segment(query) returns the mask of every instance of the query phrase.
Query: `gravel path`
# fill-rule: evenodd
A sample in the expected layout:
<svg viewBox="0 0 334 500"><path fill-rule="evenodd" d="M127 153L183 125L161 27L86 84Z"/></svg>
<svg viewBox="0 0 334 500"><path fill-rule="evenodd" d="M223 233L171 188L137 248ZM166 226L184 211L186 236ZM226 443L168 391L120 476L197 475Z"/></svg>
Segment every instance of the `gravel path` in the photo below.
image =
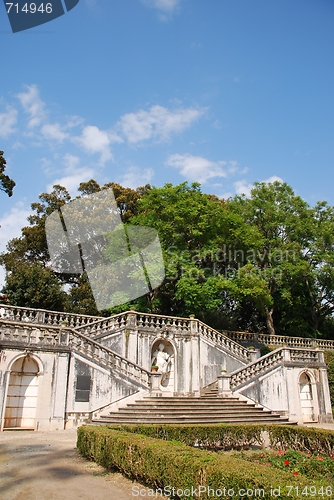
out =
<svg viewBox="0 0 334 500"><path fill-rule="evenodd" d="M84 460L76 451L76 431L71 429L66 431L41 432L19 431L7 431L0 433L0 500L129 500L137 497L133 493L132 487L139 489L139 485L125 478L117 472L107 472L95 463Z"/></svg>

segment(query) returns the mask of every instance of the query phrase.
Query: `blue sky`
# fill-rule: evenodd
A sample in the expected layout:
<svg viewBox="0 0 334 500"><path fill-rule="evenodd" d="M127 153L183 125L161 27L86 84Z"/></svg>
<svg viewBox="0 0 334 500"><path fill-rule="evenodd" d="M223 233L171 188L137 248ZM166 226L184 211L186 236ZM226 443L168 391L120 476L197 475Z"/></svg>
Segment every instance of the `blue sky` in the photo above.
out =
<svg viewBox="0 0 334 500"><path fill-rule="evenodd" d="M50 190L55 183L64 184L74 196L79 183L93 178L102 184L111 180L133 188L147 183L160 187L167 182L199 181L203 191L225 197L248 191L253 182L279 178L291 185L297 193L312 205L319 200L326 200L334 206L334 0L81 0L73 10L50 23L15 34L11 32L4 5L0 5L0 150L4 150L7 163L7 172L17 183L11 198L0 192L0 252L5 250L6 241L19 234L30 211L30 203L37 201L41 192Z"/></svg>

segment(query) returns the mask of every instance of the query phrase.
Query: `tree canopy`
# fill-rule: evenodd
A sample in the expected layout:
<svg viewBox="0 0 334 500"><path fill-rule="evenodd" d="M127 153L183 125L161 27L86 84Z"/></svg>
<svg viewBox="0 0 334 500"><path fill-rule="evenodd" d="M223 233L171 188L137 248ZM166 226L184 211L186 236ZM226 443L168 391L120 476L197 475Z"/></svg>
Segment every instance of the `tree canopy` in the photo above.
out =
<svg viewBox="0 0 334 500"><path fill-rule="evenodd" d="M3 155L4 155L4 151L0 151L0 190L3 191L10 197L13 195L13 188L14 188L16 184L8 175L4 174L4 173L6 166L6 161Z"/></svg>
<svg viewBox="0 0 334 500"><path fill-rule="evenodd" d="M245 329L290 335L334 337L334 208L322 201L311 207L284 182L255 183L249 197L239 196L226 200L202 192L199 183L174 185L169 183L160 188L147 185L134 190L111 182L101 186L93 179L79 185L79 197L86 197L109 188L113 188L118 212L130 235L132 226L147 226L156 230L160 239L165 265L165 277L161 285L139 298L106 311L97 311L86 274L55 273L52 269L45 236L45 221L47 216L72 200L65 187L56 185L51 193L41 193L39 201L32 204L34 214L28 218L29 225L23 228L21 236L10 241L6 252L1 255L0 262L5 265L7 276L3 291L12 304L63 310L91 314L111 314L134 307L138 310L167 315L186 316L192 314L215 327L223 329ZM106 235L105 258L119 259L114 239Z"/></svg>

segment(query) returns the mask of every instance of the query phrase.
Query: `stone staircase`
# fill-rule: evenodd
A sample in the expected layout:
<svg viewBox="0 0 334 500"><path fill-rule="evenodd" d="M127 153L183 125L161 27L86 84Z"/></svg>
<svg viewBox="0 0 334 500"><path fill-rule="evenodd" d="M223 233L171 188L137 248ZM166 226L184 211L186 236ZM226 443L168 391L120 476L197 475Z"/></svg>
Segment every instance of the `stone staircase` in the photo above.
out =
<svg viewBox="0 0 334 500"><path fill-rule="evenodd" d="M287 417L283 417L263 408L235 398L226 398L218 397L214 387L210 387L207 394L197 397L145 397L116 411L106 415L102 415L97 419L93 419L94 423L117 424L217 424L215 423L254 424L275 423L282 424L289 423Z"/></svg>

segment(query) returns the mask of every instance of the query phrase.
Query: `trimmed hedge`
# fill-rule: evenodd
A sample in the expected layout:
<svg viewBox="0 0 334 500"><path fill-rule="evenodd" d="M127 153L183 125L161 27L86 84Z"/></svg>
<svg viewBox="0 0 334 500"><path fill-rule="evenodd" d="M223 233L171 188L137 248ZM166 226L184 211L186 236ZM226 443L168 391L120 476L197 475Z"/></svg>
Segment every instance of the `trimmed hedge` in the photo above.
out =
<svg viewBox="0 0 334 500"><path fill-rule="evenodd" d="M159 488L166 492L166 488L174 488L176 499L184 496L188 498L198 498L199 494L191 493L200 487L204 488L201 492L200 498L204 500L214 497L233 498L249 497L245 492L252 492L252 496L273 500L273 488L280 489L280 495L275 497L285 500L299 497L301 488L309 488L316 483L294 476L290 473L272 468L265 468L257 464L250 464L243 460L226 455L192 448L183 444L151 438L138 434L129 433L101 426L83 426L78 429L77 447L82 455L97 462L106 468L116 467L125 474L144 483L153 489ZM323 494L310 495L316 499L323 498ZM316 493L322 486L316 485Z"/></svg>
<svg viewBox="0 0 334 500"><path fill-rule="evenodd" d="M334 456L334 432L329 430L295 426L287 426L271 425L266 427L269 434L270 444L272 448L281 449L290 449L298 451L314 453L315 452L319 453L323 452L333 458Z"/></svg>
<svg viewBox="0 0 334 500"><path fill-rule="evenodd" d="M174 425L170 424L165 424L161 425L157 424L128 424L130 425L123 424L121 425L108 425L108 428L122 430L129 432L142 434L146 436L170 441L173 440L181 442L186 445L207 448L240 449L238 448L246 449L256 445L261 446L263 443L262 431L264 427L257 425L215 424L203 425L195 424L191 425L183 424Z"/></svg>
<svg viewBox="0 0 334 500"><path fill-rule="evenodd" d="M200 425L147 425L143 424L141 425L130 425L108 426L110 428L122 430L135 433L139 433L147 436L167 440L176 440L190 446L196 446L208 448L237 449L243 449L263 444L263 431L267 432L271 448L278 449L292 449L297 451L310 452L324 452L334 458L334 432L329 430L287 425L246 425L224 424Z"/></svg>

